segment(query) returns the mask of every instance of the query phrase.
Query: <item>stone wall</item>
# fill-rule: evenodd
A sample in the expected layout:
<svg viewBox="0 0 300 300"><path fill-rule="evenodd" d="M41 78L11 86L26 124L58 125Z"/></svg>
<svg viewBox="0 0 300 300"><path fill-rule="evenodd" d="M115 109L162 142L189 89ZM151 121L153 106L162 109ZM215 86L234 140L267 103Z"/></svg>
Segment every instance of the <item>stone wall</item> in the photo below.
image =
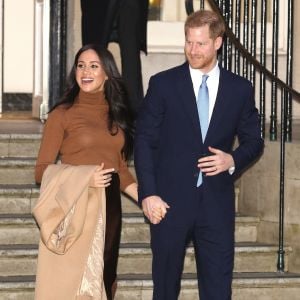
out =
<svg viewBox="0 0 300 300"><path fill-rule="evenodd" d="M261 220L258 237L259 241L264 242L273 242L278 243L279 198L279 180L280 174L279 170L280 160L280 143L266 141L264 154L257 163L244 173L240 180L240 194L239 211L242 213L259 216ZM286 144L285 177L285 207L284 222L285 224L284 237L286 245L291 246L293 250L289 262L289 271L300 271L300 141L295 142Z"/></svg>

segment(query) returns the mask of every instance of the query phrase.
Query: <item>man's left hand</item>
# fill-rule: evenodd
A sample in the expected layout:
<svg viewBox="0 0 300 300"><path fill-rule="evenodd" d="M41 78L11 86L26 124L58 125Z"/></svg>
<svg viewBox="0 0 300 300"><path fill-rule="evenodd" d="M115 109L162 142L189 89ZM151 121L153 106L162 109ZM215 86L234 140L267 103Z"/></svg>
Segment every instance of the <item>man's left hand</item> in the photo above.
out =
<svg viewBox="0 0 300 300"><path fill-rule="evenodd" d="M207 176L213 176L225 171L234 166L234 162L233 157L229 154L218 149L212 147L208 147L209 151L214 155L208 155L210 156L203 157L198 160L198 165L196 165L200 168L201 172Z"/></svg>

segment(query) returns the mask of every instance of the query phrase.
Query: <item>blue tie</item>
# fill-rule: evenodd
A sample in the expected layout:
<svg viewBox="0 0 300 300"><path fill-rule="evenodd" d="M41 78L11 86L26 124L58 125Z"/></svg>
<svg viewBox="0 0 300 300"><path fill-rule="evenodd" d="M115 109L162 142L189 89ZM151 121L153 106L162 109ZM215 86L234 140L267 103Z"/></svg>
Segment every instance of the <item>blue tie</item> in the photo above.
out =
<svg viewBox="0 0 300 300"><path fill-rule="evenodd" d="M208 76L209 75L202 75L202 82L201 84L198 92L197 103L198 114L201 128L202 140L204 142L206 134L208 129L209 107L209 97L208 88L206 83ZM202 176L202 172L200 170L197 183L197 188L201 185L203 180Z"/></svg>

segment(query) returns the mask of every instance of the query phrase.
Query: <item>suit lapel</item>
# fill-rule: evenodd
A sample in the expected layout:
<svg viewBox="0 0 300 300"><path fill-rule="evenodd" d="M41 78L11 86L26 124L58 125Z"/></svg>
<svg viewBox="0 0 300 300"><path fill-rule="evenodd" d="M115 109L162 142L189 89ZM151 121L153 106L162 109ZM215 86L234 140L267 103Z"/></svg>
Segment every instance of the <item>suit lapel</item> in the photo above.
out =
<svg viewBox="0 0 300 300"><path fill-rule="evenodd" d="M189 65L186 63L181 66L178 73L179 74L178 87L179 92L181 101L185 112L188 118L191 122L196 136L199 136L199 143L201 143L201 134L200 123L197 110L196 98L195 98L193 86L189 70ZM213 137L218 127L218 125L222 119L226 110L226 74L223 68L220 66L220 74L219 85L215 104L206 137L204 143L209 146L210 141Z"/></svg>
<svg viewBox="0 0 300 300"><path fill-rule="evenodd" d="M181 66L182 70L181 68L178 73L179 78L178 83L178 88L180 96L180 99L182 103L184 110L192 124L192 126L196 135L199 136L199 142L201 139L201 134L199 118L198 116L196 100L193 87L188 65L187 63L186 63Z"/></svg>
<svg viewBox="0 0 300 300"><path fill-rule="evenodd" d="M220 73L219 84L215 105L212 114L210 122L205 141L205 144L209 144L209 142L213 136L215 131L217 130L217 127L219 123L222 119L226 110L226 101L224 101L226 97L226 90L225 92L226 81L224 71L220 66Z"/></svg>

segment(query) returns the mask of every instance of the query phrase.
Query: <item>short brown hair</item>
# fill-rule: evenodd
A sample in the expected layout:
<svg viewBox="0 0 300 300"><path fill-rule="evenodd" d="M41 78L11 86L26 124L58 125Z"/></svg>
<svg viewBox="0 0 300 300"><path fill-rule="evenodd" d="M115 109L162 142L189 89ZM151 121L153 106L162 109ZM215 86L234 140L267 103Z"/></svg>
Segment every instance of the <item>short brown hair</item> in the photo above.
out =
<svg viewBox="0 0 300 300"><path fill-rule="evenodd" d="M207 25L209 26L210 36L211 38L215 39L218 37L223 37L223 35L225 31L225 25L223 20L219 15L212 11L206 10L200 10L195 12L188 16L185 23L184 29L186 35L188 27L189 28L193 28L200 27Z"/></svg>

